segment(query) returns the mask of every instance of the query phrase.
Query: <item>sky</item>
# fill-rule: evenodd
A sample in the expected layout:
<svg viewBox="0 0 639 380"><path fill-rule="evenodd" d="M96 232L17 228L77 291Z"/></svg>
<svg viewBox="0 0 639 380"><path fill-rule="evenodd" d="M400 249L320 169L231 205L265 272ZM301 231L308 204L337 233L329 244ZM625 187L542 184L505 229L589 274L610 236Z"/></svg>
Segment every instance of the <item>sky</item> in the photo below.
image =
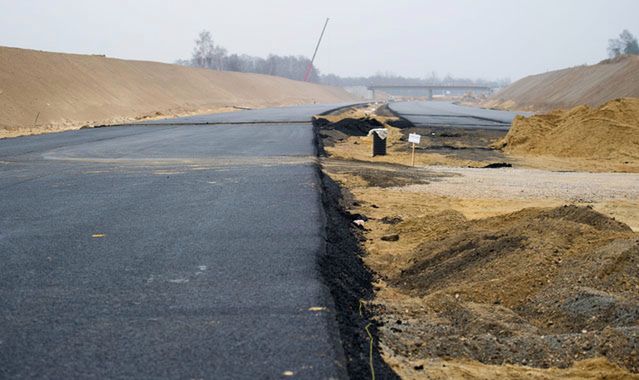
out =
<svg viewBox="0 0 639 380"><path fill-rule="evenodd" d="M607 43L625 28L639 36L639 0L368 0L265 0L261 1L169 0L0 0L0 45L50 51L87 54L105 54L110 57L168 62L190 57L197 34L202 30L209 30L217 43L232 52L265 57L269 54L311 56L325 18L331 18L314 65L324 74L332 73L344 76L365 76L382 73L428 78L433 72L442 77L448 74L457 77L493 79L508 78L515 80L524 76L577 65L596 63L607 57Z"/></svg>

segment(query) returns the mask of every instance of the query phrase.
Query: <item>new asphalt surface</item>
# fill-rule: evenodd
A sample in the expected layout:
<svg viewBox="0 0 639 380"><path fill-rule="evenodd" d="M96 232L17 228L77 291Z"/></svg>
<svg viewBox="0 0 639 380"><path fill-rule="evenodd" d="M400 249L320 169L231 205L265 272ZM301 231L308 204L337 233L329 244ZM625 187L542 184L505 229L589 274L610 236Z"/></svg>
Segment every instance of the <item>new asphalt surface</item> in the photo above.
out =
<svg viewBox="0 0 639 380"><path fill-rule="evenodd" d="M320 105L181 118L178 123L280 122L267 124L169 125L156 121L141 125L101 128L0 140L0 366L0 378L94 378L275 379L292 375L296 378L343 378L347 376L332 301L317 270L317 256L324 246L323 223L311 125L307 122L313 114L335 107Z"/></svg>
<svg viewBox="0 0 639 380"><path fill-rule="evenodd" d="M410 102L400 102L390 103L389 106L392 110L408 120L416 126L433 126L470 128L508 130L514 118L518 115L529 115L529 113L503 111L461 106L450 102L436 101L414 101Z"/></svg>
<svg viewBox="0 0 639 380"><path fill-rule="evenodd" d="M270 122L268 123L281 122L287 123L294 122L308 122L311 116L317 114L330 110L349 105L351 103L339 103L335 104L327 104L285 107L262 109L246 110L239 112L222 113L210 115L181 117L169 120L156 120L146 121L141 124L161 124L174 123L178 124L189 123L222 123L229 122L236 123L259 122Z"/></svg>

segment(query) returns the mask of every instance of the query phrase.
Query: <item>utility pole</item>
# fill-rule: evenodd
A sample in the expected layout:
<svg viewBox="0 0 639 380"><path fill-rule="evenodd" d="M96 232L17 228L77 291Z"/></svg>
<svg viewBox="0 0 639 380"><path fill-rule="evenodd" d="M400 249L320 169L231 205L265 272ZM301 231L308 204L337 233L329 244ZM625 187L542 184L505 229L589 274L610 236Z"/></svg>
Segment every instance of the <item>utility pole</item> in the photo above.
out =
<svg viewBox="0 0 639 380"><path fill-rule="evenodd" d="M308 82L310 78L310 75L312 71L315 58L325 31L329 20L329 18L327 18L324 25L318 41L313 54L311 61L307 67L307 69L304 77L304 81Z"/></svg>

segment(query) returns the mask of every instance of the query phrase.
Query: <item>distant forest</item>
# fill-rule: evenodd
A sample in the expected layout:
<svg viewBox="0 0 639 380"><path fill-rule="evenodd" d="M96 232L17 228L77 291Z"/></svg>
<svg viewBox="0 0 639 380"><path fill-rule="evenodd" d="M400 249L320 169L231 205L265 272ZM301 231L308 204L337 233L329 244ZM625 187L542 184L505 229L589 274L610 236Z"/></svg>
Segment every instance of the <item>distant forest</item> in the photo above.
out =
<svg viewBox="0 0 639 380"><path fill-rule="evenodd" d="M175 62L178 64L196 67L200 67L217 70L255 73L278 76L295 80L302 80L310 62L309 58L302 56L281 56L272 54L265 58L257 57L244 54L229 54L227 49L215 44L210 31L201 31L195 42L195 46L191 58L186 60L182 59ZM311 82L344 87L349 86L359 86L393 84L413 85L428 84L434 84L479 85L493 87L503 87L510 84L510 79L506 78L492 81L479 79L457 78L447 75L441 79L435 72L424 78L413 78L400 76L389 73L381 73L366 77L342 77L332 74L323 75L314 67L309 77Z"/></svg>
<svg viewBox="0 0 639 380"><path fill-rule="evenodd" d="M507 78L495 80L473 79L465 78L457 78L450 75L440 78L436 73L432 73L430 76L422 78L408 77L401 76L390 73L379 73L372 76L364 77L343 77L332 74L320 75L320 82L323 84L346 87L347 86L387 85L428 85L432 84L459 85L476 85L492 87L493 88L504 87L510 84L511 80Z"/></svg>

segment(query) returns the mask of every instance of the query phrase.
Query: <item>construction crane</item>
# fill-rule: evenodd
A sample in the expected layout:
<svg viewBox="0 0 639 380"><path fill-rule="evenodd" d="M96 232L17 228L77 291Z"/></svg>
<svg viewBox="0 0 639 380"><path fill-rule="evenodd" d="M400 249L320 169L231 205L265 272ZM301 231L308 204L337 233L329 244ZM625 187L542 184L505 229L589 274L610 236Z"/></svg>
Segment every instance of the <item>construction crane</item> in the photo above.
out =
<svg viewBox="0 0 639 380"><path fill-rule="evenodd" d="M304 77L304 81L308 82L312 71L315 58L325 31L329 20L329 18L327 18L324 25L318 41L313 54L311 61L307 67L306 72Z"/></svg>

